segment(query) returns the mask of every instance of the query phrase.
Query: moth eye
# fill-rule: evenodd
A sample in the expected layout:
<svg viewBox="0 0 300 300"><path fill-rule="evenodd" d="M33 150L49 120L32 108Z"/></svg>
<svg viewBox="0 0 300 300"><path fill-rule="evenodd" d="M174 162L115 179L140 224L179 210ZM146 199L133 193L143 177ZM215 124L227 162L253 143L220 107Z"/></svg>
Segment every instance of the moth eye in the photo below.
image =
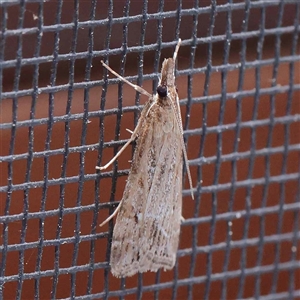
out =
<svg viewBox="0 0 300 300"><path fill-rule="evenodd" d="M163 98L167 96L167 87L165 86L161 86L161 85L157 87L157 92L159 96Z"/></svg>

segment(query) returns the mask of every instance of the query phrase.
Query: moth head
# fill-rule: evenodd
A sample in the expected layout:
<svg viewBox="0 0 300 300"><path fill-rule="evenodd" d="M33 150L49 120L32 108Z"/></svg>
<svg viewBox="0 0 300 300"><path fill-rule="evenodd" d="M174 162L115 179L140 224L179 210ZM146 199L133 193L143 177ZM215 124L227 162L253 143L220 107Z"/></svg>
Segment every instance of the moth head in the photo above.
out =
<svg viewBox="0 0 300 300"><path fill-rule="evenodd" d="M158 94L160 98L164 98L167 97L168 93L168 89L166 85L159 85L157 88L157 94Z"/></svg>

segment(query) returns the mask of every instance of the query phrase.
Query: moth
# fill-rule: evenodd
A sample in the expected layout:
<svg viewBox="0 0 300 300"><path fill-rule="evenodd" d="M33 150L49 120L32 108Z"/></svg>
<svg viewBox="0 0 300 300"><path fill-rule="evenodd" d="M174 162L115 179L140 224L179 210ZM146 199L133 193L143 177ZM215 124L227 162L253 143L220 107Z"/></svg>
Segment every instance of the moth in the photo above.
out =
<svg viewBox="0 0 300 300"><path fill-rule="evenodd" d="M161 76L156 94L152 95L140 87L131 83L114 71L102 61L103 66L120 79L130 85L137 91L149 97L141 113L138 123L129 140L105 166L95 168L103 170L113 163L130 143L136 140L136 147L133 157L130 171L121 202L112 215L105 220L100 226L104 225L118 213L113 233L111 248L110 264L112 274L117 277L125 277L148 271L156 272L160 267L166 270L174 268L179 241L182 212L182 180L183 156L187 167L188 180L192 191L192 180L188 165L187 155L183 137L183 130L179 104L179 100L175 84L175 64L181 41L179 38L173 57L164 60L161 71Z"/></svg>

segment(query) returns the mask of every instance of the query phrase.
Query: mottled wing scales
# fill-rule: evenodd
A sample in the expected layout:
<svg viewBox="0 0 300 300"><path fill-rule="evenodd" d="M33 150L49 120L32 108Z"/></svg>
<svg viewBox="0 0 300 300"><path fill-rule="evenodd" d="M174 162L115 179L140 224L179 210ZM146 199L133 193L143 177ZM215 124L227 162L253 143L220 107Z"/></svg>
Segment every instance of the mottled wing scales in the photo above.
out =
<svg viewBox="0 0 300 300"><path fill-rule="evenodd" d="M171 269L174 267L179 240L181 211L182 205L182 153L178 139L173 131L164 135L168 143L163 144L157 164L152 184L147 201L147 205L145 211L145 217L142 231L146 233L140 237L140 251L143 258L140 262L139 272L152 271L156 271L160 268ZM164 191L158 194L157 191Z"/></svg>
<svg viewBox="0 0 300 300"><path fill-rule="evenodd" d="M175 263L180 231L181 204L182 198L181 192L182 168L182 152L178 137L179 131L174 128L174 118L170 117L173 113L154 104L148 116L148 120L144 125L143 135L139 137L134 156L131 171L125 189L119 214L117 218L113 237L111 253L111 266L112 272L116 277L130 276L138 272L156 271L160 268L171 269ZM139 184L138 190L132 186Z"/></svg>
<svg viewBox="0 0 300 300"><path fill-rule="evenodd" d="M144 150L150 147L151 142L151 138L153 135L153 127L145 122L142 123L143 128L142 135L138 137L138 140L133 159L130 173L128 177L121 204L121 207L117 217L114 229L112 242L110 262L112 274L118 277L132 275L137 272L139 259L139 248L137 242L140 237L140 228L139 223L145 209L146 201L145 197L148 193L149 189L145 174L147 174L148 158ZM146 119L140 118L141 122ZM145 112L147 107L142 111Z"/></svg>

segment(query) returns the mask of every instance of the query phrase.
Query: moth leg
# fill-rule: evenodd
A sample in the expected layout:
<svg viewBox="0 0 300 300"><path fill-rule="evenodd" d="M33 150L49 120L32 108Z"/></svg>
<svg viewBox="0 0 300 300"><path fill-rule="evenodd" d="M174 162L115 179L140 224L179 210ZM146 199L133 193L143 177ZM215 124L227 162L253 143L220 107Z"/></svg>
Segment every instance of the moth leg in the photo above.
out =
<svg viewBox="0 0 300 300"><path fill-rule="evenodd" d="M130 82L126 79L113 70L101 60L101 62L103 66L117 77L132 87L137 91L140 93L145 95L149 97L152 97L152 95L150 94L145 90L139 86L136 85Z"/></svg>
<svg viewBox="0 0 300 300"><path fill-rule="evenodd" d="M121 201L113 213L99 225L101 227L111 220L118 212L120 210L122 202L124 201L122 199Z"/></svg>
<svg viewBox="0 0 300 300"><path fill-rule="evenodd" d="M152 108L156 103L157 102L153 101L147 111L146 115L147 117L149 113Z"/></svg>
<svg viewBox="0 0 300 300"><path fill-rule="evenodd" d="M99 167L101 166L96 166L95 168L99 170L104 170L108 168L121 154L132 141L134 141L135 137L136 130L135 130L130 138L126 143L117 153L106 165Z"/></svg>
<svg viewBox="0 0 300 300"><path fill-rule="evenodd" d="M185 219L182 215L180 219L182 223L183 221L184 223ZM101 225L100 224L100 226L101 226Z"/></svg>
<svg viewBox="0 0 300 300"><path fill-rule="evenodd" d="M128 131L132 133L131 137L126 143L110 161L105 165L101 167L97 166L96 165L96 169L103 170L107 169L120 155L132 141L134 141L138 132L140 126L140 122L138 122L138 124L134 131L133 132L128 130ZM152 96L152 95L142 88L138 86L133 84L121 76L113 70L101 60L102 65L117 77L134 88L137 91L149 97L150 99Z"/></svg>
<svg viewBox="0 0 300 300"><path fill-rule="evenodd" d="M132 132L131 130L126 128L126 131L130 132L129 133L133 134L133 130Z"/></svg>

